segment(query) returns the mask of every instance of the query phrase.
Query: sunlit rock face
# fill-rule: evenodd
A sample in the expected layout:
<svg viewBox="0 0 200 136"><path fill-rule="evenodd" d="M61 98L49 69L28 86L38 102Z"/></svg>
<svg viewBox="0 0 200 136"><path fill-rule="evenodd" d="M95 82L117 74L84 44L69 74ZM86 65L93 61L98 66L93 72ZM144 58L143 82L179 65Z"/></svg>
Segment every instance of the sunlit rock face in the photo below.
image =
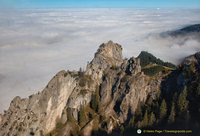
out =
<svg viewBox="0 0 200 136"><path fill-rule="evenodd" d="M160 89L160 85L163 77L158 75L156 78L151 78L145 75L141 71L140 60L136 58L133 57L128 60L126 58L118 69L110 70L105 71L106 77L103 78L103 83L102 81L100 92L102 109L106 114L104 115L112 117L114 115L119 117L115 119L118 120L121 124L125 122L128 116L128 114L134 114L135 111L137 107L138 103L147 101L146 100L148 95L155 97L157 93Z"/></svg>
<svg viewBox="0 0 200 136"><path fill-rule="evenodd" d="M19 97L15 97L11 103L9 108L3 116L3 118L0 129L1 129L0 134L1 135L29 135L33 131L35 135L39 135L41 130L44 134L50 132L51 130L55 128L56 122L61 116L63 110L69 97L76 85L76 83L75 79L68 74L67 74L66 78L64 75L68 72L62 71L52 78L52 79L48 84L44 90L40 93L29 96L29 98L22 99Z"/></svg>
<svg viewBox="0 0 200 136"><path fill-rule="evenodd" d="M153 99L160 90L160 86L163 76L162 74L159 74L154 77L150 77L144 74L141 70L140 59L132 57L129 59L122 59L122 46L109 40L110 42L100 45L92 61L87 66L86 71L75 71L71 72L61 71L56 74L47 85L42 92L29 96L29 98L25 98L15 97L11 103L9 108L2 117L0 115L0 135L17 135L24 136L32 134L39 136L42 134L47 134L55 130L57 122L65 124L62 135L69 135L70 131L74 129L71 124L67 123L67 109L70 108L74 119L78 122L78 116L81 106L89 106L93 95L97 92L99 93L100 99L99 97L101 107L99 112L109 120L107 127L108 128L107 132L110 133L116 124L124 123L127 119L129 114L134 114L137 107L140 102L145 102L149 94ZM91 135L91 132L95 126L100 126L98 120L90 119L82 129L79 125L78 127L83 133L83 135Z"/></svg>
<svg viewBox="0 0 200 136"><path fill-rule="evenodd" d="M101 80L104 73L104 70L113 66L114 67L119 67L121 64L123 60L122 57L122 49L121 45L120 45L116 43L111 42L113 41L108 41L110 42L101 45L95 54L94 59L87 65L86 74L91 75L92 75L92 77L99 85L101 82Z"/></svg>

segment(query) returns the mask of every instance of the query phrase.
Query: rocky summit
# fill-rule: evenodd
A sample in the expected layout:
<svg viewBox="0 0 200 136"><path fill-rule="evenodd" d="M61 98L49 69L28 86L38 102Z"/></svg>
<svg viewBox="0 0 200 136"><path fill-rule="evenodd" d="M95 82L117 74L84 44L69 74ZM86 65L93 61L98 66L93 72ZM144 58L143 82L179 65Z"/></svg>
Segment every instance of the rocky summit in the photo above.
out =
<svg viewBox="0 0 200 136"><path fill-rule="evenodd" d="M185 60L178 70L169 67L163 62L158 64L150 61L146 62L145 56L150 57L143 52L143 57L123 59L122 54L122 46L109 40L110 42L100 45L91 62L87 64L87 67L85 71L68 71L62 70L56 74L42 91L32 95L27 98L21 98L18 96L13 99L8 110L2 115L0 115L0 136L26 136L30 135L41 136L45 135L50 136L54 135L59 136L82 135L86 136L97 135L119 135L128 133L130 130L138 127L147 127L151 119L151 127L156 122L159 124L165 116L166 119L169 113L171 112L163 114L163 118L160 117L159 108L161 101L165 99L165 94L161 91L169 88L173 88L178 85L171 86L169 79L170 79L171 75L176 75L178 83L178 77L184 73L181 69L187 65L195 65L193 68L198 72L199 60L199 53L196 54L185 59ZM187 76L182 76L182 80L187 81L189 80ZM140 60L147 65L143 66L140 65ZM145 119L150 117L149 122L145 123ZM152 109L153 113L144 109ZM158 116L159 120L155 121ZM165 89L161 89L165 86Z"/></svg>

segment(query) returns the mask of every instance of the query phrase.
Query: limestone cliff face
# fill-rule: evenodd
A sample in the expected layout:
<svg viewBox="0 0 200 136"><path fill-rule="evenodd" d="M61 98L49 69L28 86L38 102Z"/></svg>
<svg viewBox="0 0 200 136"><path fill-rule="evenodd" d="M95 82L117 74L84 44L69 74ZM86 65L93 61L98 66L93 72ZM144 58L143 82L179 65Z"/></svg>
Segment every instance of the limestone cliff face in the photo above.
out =
<svg viewBox="0 0 200 136"><path fill-rule="evenodd" d="M158 91L159 92L162 76L157 75L157 77L155 78L151 78L145 75L141 72L141 68L139 59L136 59L133 57L128 60L124 60L124 61L121 66L118 70L108 70L106 74L107 74L102 83L101 86L100 94L101 98L102 110L106 112L107 117L115 115L120 123L122 123L127 120L128 114L134 114L135 111L139 102L145 102L146 99L148 95L150 95L154 98Z"/></svg>
<svg viewBox="0 0 200 136"><path fill-rule="evenodd" d="M60 118L63 110L69 97L76 86L76 80L64 71L61 71L50 81L44 90L40 93L33 95L32 95L28 98L22 99L19 97L15 97L11 103L9 108L3 116L3 119L0 128L0 135L18 135L23 136L30 135L31 132L34 132L34 134L39 136L41 132L39 131L43 131L44 134L49 132L50 131L55 127L57 119Z"/></svg>
<svg viewBox="0 0 200 136"><path fill-rule="evenodd" d="M163 76L158 74L157 76L151 78L145 75L141 71L140 60L133 57L129 59L122 59L122 48L119 44L109 41L109 42L101 45L97 51L93 60L88 64L85 72L70 72L62 71L56 74L41 93L32 95L28 98L15 97L11 103L9 108L0 120L0 136L9 135L26 136L33 132L35 136L39 136L41 133L46 134L55 129L57 122L61 121L65 125L64 132L59 135L69 135L70 130L74 128L67 121L67 112L68 107L72 110L72 114L75 120L78 120L78 114L81 106L88 106L92 99L92 96L98 88L99 91L101 107L99 114L103 115L111 121L107 124L108 132L111 132L114 127L114 124L119 124L125 122L127 119L129 114L134 114L138 104L145 101L148 95L154 98L159 91L161 80ZM97 121L94 119L86 123L86 124L83 128L84 135L90 135L94 125ZM97 118L100 115L96 115Z"/></svg>
<svg viewBox="0 0 200 136"><path fill-rule="evenodd" d="M123 60L122 57L122 49L121 45L120 45L116 43L111 42L113 41L109 41L108 43L100 45L100 46L96 53L94 58L87 66L86 70L86 74L91 75L93 79L98 83L96 84L100 84L102 80L101 80L104 73L104 70L111 67L111 66L116 67L120 66Z"/></svg>

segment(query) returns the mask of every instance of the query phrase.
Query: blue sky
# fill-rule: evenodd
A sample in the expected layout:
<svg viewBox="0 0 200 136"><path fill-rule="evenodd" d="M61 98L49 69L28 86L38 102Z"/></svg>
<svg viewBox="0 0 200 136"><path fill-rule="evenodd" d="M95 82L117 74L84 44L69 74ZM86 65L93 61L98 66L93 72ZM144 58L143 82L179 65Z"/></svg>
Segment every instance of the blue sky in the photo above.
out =
<svg viewBox="0 0 200 136"><path fill-rule="evenodd" d="M13 7L18 8L200 8L200 0L0 0L0 7L3 8L9 8Z"/></svg>

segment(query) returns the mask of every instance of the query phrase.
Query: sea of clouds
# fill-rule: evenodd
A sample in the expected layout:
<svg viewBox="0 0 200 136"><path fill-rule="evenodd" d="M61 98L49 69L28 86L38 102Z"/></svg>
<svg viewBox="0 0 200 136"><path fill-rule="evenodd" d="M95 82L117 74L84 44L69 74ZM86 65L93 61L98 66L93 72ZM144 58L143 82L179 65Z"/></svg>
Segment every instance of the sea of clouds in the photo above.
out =
<svg viewBox="0 0 200 136"><path fill-rule="evenodd" d="M164 60L178 64L182 58L198 51L200 51L200 44L198 38L197 39L190 37L185 40L185 38L174 38L169 36L164 38L159 33L176 30L188 25L200 23L200 10L194 9L123 9L19 9L21 10L14 9L8 10L2 9L0 12L0 112L8 108L10 101L16 96L26 97L43 89L51 78L60 70L77 70L81 67L85 69L87 62L92 60L95 52L100 44L109 40L111 40L122 45L123 47L123 56L126 57L136 56L143 50L147 51Z"/></svg>

